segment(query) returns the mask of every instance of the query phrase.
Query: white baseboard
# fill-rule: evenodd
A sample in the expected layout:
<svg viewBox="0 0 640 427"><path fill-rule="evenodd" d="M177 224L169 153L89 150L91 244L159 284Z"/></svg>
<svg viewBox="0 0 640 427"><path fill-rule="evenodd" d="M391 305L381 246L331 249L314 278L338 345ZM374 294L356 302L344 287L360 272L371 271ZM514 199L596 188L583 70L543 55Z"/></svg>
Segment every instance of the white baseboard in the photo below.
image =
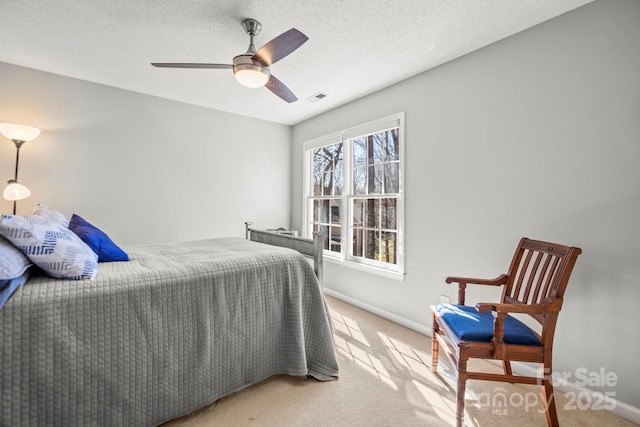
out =
<svg viewBox="0 0 640 427"><path fill-rule="evenodd" d="M326 294L355 306L396 323L422 334L431 337L431 328L429 327L394 314L340 293L332 290L325 287L323 290Z"/></svg>
<svg viewBox="0 0 640 427"><path fill-rule="evenodd" d="M589 396L589 402L599 409L607 410L616 415L640 425L640 409L610 397L605 398L601 392L594 391L568 381L564 384L555 386L555 389L564 393L571 393L575 396ZM343 301L398 324L422 334L431 337L431 327L420 324L348 296L324 287L324 292L328 295ZM535 368L521 363L512 362L513 370L521 375L536 376ZM606 406L598 406L597 402L606 403Z"/></svg>

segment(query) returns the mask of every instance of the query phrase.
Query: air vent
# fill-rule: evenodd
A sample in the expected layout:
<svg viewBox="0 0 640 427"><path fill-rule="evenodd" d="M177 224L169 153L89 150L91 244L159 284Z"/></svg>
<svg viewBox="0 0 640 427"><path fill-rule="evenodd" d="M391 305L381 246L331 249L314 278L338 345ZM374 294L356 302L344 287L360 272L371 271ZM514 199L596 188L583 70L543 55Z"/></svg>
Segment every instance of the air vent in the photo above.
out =
<svg viewBox="0 0 640 427"><path fill-rule="evenodd" d="M312 96L308 98L307 97L307 101L312 102L317 102L328 96L327 94L319 92Z"/></svg>

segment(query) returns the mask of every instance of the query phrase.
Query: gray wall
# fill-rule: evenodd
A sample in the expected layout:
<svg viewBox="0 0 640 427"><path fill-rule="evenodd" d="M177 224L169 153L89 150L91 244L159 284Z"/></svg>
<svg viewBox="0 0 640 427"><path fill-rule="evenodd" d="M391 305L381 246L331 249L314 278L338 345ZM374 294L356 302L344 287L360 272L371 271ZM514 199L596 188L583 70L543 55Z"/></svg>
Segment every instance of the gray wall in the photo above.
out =
<svg viewBox="0 0 640 427"><path fill-rule="evenodd" d="M119 243L139 243L159 241L174 241L232 235L243 236L243 221L251 220L261 227L288 226L290 212L290 127L158 98L33 70L0 63L0 122L13 122L40 127L43 131L39 138L24 145L21 150L20 181L32 190L32 197L18 203L18 214L28 214L39 201L68 215L77 213L104 230ZM0 136L0 179L5 180L13 177L15 146ZM10 212L12 204L0 198L0 212Z"/></svg>
<svg viewBox="0 0 640 427"><path fill-rule="evenodd" d="M568 288L555 339L554 370L573 373L580 367L596 373L602 367L619 375L615 389L593 387L598 391L613 391L619 400L640 408L640 369L636 358L640 353L638 301L640 296L640 64L640 2L636 0L596 2L391 87L294 126L292 148L292 226L302 227L302 149L303 141L401 111L406 112L406 280L399 282L328 263L324 287L421 330L430 326L429 305L440 302L440 294L454 298L457 290L444 284L444 277L450 274L490 278L505 272L518 239L523 236L580 246L583 250ZM473 290L467 303L495 299L495 292Z"/></svg>

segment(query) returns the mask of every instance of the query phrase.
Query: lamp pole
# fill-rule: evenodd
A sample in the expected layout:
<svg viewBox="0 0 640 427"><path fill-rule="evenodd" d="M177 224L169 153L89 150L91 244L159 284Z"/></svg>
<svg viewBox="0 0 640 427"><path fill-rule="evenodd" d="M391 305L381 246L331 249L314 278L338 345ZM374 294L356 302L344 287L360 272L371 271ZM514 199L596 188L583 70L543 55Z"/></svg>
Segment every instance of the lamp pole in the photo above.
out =
<svg viewBox="0 0 640 427"><path fill-rule="evenodd" d="M20 147L26 142L34 140L40 135L41 131L39 128L23 125L11 123L0 123L0 133L15 144L16 148L16 160L14 178L8 181L3 193L3 197L7 200L13 200L13 214L15 215L17 211L17 201L29 197L31 193L29 189L22 185L18 181Z"/></svg>
<svg viewBox="0 0 640 427"><path fill-rule="evenodd" d="M15 182L18 182L19 160L19 155L21 146L26 142L22 140L13 139L12 141L13 141L16 147L16 156L15 171L14 178ZM13 215L15 215L16 214L17 202L15 199L13 202Z"/></svg>

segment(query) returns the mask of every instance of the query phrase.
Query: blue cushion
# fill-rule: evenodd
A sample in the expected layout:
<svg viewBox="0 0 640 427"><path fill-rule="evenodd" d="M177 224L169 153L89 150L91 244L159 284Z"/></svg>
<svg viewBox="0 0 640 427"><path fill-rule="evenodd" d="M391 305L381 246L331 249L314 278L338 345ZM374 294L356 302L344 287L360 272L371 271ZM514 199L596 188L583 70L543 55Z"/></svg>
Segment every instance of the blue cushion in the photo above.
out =
<svg viewBox="0 0 640 427"><path fill-rule="evenodd" d="M30 274L30 269L27 269L19 276L9 280L0 280L0 310L8 300L21 286L25 284Z"/></svg>
<svg viewBox="0 0 640 427"><path fill-rule="evenodd" d="M69 229L79 236L81 240L87 244L98 256L98 262L129 261L128 255L110 239L108 235L76 214L73 214L69 223Z"/></svg>
<svg viewBox="0 0 640 427"><path fill-rule="evenodd" d="M491 311L480 313L473 307L449 304L440 304L436 306L436 311L444 322L448 324L454 333L462 340L476 342L491 342L493 335L493 326L494 318ZM531 345L540 345L540 341L534 332L527 326L517 319L511 316L507 316L504 323L504 337L503 341L508 344Z"/></svg>

